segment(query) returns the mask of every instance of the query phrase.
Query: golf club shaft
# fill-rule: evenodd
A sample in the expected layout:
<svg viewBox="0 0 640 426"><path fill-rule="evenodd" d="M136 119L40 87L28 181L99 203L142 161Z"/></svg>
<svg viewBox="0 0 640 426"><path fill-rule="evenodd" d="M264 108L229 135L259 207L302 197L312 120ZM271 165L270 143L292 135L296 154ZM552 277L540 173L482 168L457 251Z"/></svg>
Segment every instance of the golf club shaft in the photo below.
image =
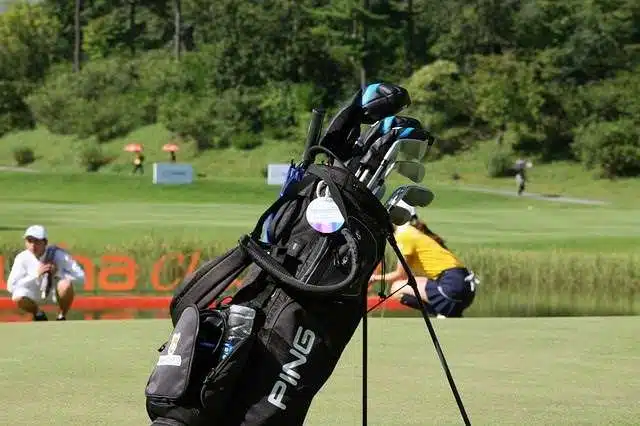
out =
<svg viewBox="0 0 640 426"><path fill-rule="evenodd" d="M399 152L406 148L405 143L402 139L395 139L392 144L388 145L388 147L378 167L369 181L368 180L367 186L370 190L374 186L378 186L378 180L383 172L384 172L390 163L393 164ZM394 130L398 131L402 130L402 128L394 128ZM359 179L362 181L366 180L366 176L365 179Z"/></svg>
<svg viewBox="0 0 640 426"><path fill-rule="evenodd" d="M385 157L381 162L379 166L371 177L366 183L367 188L371 190L373 185L374 185L379 178L382 172L386 167L389 161Z"/></svg>
<svg viewBox="0 0 640 426"><path fill-rule="evenodd" d="M312 115L308 130L306 143L304 151L304 161L306 167L312 162L311 158L309 154L309 149L318 143L322 129L323 122L325 114L324 109L318 108L314 108L312 111Z"/></svg>
<svg viewBox="0 0 640 426"><path fill-rule="evenodd" d="M375 191L372 191L376 197L377 198L380 200L383 198L386 191L386 186L383 182L383 184L378 187L377 187Z"/></svg>

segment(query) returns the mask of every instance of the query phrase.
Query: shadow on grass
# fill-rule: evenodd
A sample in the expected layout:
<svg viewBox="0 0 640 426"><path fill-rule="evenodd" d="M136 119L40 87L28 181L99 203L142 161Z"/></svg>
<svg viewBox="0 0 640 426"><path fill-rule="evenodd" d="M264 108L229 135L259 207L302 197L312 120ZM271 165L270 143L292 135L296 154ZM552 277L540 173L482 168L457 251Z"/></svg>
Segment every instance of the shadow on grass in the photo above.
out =
<svg viewBox="0 0 640 426"><path fill-rule="evenodd" d="M24 231L26 227L10 226L0 226L0 232L3 231Z"/></svg>

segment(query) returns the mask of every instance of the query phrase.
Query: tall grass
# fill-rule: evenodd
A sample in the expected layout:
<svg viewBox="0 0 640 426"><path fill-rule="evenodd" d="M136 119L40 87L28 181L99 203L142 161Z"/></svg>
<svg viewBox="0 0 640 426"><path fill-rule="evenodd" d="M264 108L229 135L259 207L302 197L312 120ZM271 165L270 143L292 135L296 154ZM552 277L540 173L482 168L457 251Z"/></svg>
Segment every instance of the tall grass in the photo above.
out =
<svg viewBox="0 0 640 426"><path fill-rule="evenodd" d="M589 315L631 315L640 314L640 255L632 253L620 254L585 254L550 251L542 252L531 252L506 249L491 249L478 247L460 250L459 255L481 280L474 303L467 311L467 316L556 316ZM200 253L199 264L226 251L229 245L218 244L204 245L197 240L144 238L132 244L97 246L74 246L71 252L91 258L95 266L95 276L108 265L101 264L101 257L104 253L126 255L136 262L136 293L150 295L157 293L151 284L155 264L155 273L162 283L179 282L184 276L194 253ZM21 248L18 244L0 244L0 252L4 257L6 279L13 258ZM159 269L156 262L166 253L184 253L185 261L181 264L173 257ZM97 284L90 294L104 294ZM387 258L389 264L396 265L392 258ZM80 293L88 294L81 288ZM171 294L170 290L162 294Z"/></svg>
<svg viewBox="0 0 640 426"><path fill-rule="evenodd" d="M477 248L463 251L459 254L480 276L481 282L473 308L469 310L469 315L514 316L602 315L640 314L640 255L632 253L618 254L593 254L553 251L535 252Z"/></svg>

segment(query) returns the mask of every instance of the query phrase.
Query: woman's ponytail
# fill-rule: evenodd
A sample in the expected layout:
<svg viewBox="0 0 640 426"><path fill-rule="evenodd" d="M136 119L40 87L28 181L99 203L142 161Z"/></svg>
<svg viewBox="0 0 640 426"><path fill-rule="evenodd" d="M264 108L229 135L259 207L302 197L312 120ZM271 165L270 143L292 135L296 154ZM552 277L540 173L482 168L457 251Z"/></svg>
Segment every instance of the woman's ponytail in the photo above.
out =
<svg viewBox="0 0 640 426"><path fill-rule="evenodd" d="M448 250L446 246L445 241L437 234L430 230L426 224L418 219L417 217L413 217L410 223L413 226L421 232L434 240L442 247Z"/></svg>

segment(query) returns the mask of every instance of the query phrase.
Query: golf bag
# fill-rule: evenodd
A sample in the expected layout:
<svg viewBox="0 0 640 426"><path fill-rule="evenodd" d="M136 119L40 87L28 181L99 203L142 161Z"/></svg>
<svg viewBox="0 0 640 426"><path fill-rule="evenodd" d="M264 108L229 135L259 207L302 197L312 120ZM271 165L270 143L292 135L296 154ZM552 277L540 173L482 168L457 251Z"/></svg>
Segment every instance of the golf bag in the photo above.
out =
<svg viewBox="0 0 640 426"><path fill-rule="evenodd" d="M260 217L251 233L240 237L237 246L201 266L184 280L176 290L169 306L173 328L167 341L158 350L160 354L145 387L146 411L153 425L177 426L196 425L234 426L241 425L301 425L315 396L327 381L361 320L364 339L363 350L363 424L366 424L366 323L368 282L375 268L382 261L387 240L408 275L408 284L419 299L417 282L394 240L391 213L353 172L354 165L345 165L364 154L365 149L352 149L360 138L360 123L388 122L382 120L410 103L407 91L399 86L373 84L356 92L348 105L339 111L319 141L322 113L313 115L302 164L292 170L279 197ZM468 420L425 308L419 298L425 321L466 424ZM226 290L241 277L243 286L231 297L223 297ZM317 152L330 156L327 164L313 164Z"/></svg>
<svg viewBox="0 0 640 426"><path fill-rule="evenodd" d="M344 166L311 164L300 181L291 183L280 198L265 211L251 234L243 236L236 247L200 267L177 288L170 306L174 329L167 343L160 348L161 355L146 386L146 406L149 417L158 425L301 425L313 398L328 379L366 310L368 279L383 257L386 241L392 231L387 212L379 201ZM339 231L322 233L315 230L304 217L308 207L316 197L319 181L323 182L345 221ZM229 329L230 305L243 305L256 310L251 333L220 363L224 335ZM224 290L245 271L242 286L229 303L216 303ZM268 243L259 240L265 219L274 214L269 224L272 241ZM171 357L182 361L172 363Z"/></svg>

